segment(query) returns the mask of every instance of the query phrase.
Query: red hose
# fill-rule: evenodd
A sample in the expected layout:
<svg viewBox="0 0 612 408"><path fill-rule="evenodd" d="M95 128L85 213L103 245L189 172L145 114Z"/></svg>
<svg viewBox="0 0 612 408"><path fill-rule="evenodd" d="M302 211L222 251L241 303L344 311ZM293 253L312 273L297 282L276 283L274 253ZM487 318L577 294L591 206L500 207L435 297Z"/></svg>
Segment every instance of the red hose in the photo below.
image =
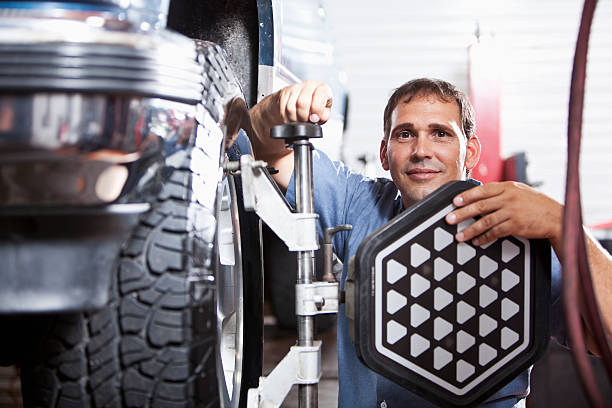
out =
<svg viewBox="0 0 612 408"><path fill-rule="evenodd" d="M583 238L579 243L581 245L579 249L579 270L581 281L581 286L588 324L594 337L595 342L601 355L609 380L612 381L612 353L605 332L600 315L589 269L586 246Z"/></svg>
<svg viewBox="0 0 612 408"><path fill-rule="evenodd" d="M580 311L576 304L581 291L585 310L585 317L600 351L610 379L612 379L612 354L608 345L600 318L590 275L584 237L580 197L579 172L579 160L587 58L590 29L597 0L585 0L575 52L570 95L568 130L568 156L565 203L563 227L563 298L567 327L575 365L591 406L596 407L604 407L604 402L598 389L593 372L587 357Z"/></svg>

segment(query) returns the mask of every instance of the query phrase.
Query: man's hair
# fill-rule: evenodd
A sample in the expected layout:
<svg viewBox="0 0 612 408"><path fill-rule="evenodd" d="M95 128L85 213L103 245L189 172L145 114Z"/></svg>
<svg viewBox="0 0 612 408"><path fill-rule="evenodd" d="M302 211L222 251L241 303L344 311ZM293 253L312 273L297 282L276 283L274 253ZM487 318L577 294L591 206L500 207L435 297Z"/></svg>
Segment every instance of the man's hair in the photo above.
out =
<svg viewBox="0 0 612 408"><path fill-rule="evenodd" d="M394 110L400 102L404 101L409 102L413 97L424 96L433 96L445 102L456 102L459 108L463 131L468 140L474 135L475 129L474 111L471 103L465 93L459 90L452 84L443 80L427 78L419 78L407 82L395 90L389 99L384 111L384 136L387 141L391 130L391 117Z"/></svg>

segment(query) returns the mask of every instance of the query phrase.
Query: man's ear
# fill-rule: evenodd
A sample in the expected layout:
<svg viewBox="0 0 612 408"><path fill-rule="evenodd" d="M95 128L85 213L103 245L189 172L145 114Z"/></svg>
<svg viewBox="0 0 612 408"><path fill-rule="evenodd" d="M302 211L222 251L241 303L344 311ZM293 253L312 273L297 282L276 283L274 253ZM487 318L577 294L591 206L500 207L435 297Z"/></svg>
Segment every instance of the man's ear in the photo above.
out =
<svg viewBox="0 0 612 408"><path fill-rule="evenodd" d="M472 170L478 163L481 152L481 145L479 140L476 135L472 135L467 141L466 152L465 166L467 170Z"/></svg>
<svg viewBox="0 0 612 408"><path fill-rule="evenodd" d="M389 165L387 155L387 143L386 138L381 139L380 152L380 158L382 166L385 171L389 171Z"/></svg>

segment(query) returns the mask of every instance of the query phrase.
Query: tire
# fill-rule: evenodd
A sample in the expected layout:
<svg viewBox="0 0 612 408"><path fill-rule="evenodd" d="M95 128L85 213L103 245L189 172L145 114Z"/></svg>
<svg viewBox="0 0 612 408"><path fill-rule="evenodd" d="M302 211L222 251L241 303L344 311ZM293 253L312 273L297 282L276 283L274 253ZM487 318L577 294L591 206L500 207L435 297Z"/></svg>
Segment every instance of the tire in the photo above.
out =
<svg viewBox="0 0 612 408"><path fill-rule="evenodd" d="M236 190L236 201L240 224L239 226L242 269L243 300L241 304L243 311L243 339L248 337L248 341L243 341L242 348L240 407L246 407L248 388L258 388L263 366L263 350L264 328L263 321L264 287L262 237L262 222L254 212L246 212L242 198L242 180L240 175L233 175L233 179ZM227 154L230 161L239 160L242 154L252 154L252 150L246 134L241 132L233 145L229 148Z"/></svg>
<svg viewBox="0 0 612 408"><path fill-rule="evenodd" d="M160 172L163 182L149 212L143 215L119 254L107 306L97 311L44 318L45 331L37 348L21 364L22 387L25 407L190 407L245 406L248 388L256 385L261 372L262 329L263 321L261 269L250 271L251 259L259 253L245 255L242 267L224 267L219 259L216 231L223 191L217 173L199 174L198 169L219 168L225 142L221 124L229 119L224 117L226 103L239 94L239 88L220 47L202 41L199 45L199 60L204 64L205 88L202 109L198 109L198 138L206 138L209 150L203 150L200 142L167 158ZM222 272L237 275L228 281L238 282L244 277L249 289L235 299L243 302L242 309L248 308L247 326L228 334L241 333L242 350L240 361L236 360L234 367L223 367L219 353L224 341L218 320L220 294L218 284L223 281ZM228 387L224 380L223 368L241 371L233 380L239 382ZM237 390L232 400L227 392L227 387ZM251 226L244 223L238 227L246 233ZM236 253L240 254L240 242L235 240ZM234 208L240 207L230 199ZM210 186L203 189L199 183Z"/></svg>

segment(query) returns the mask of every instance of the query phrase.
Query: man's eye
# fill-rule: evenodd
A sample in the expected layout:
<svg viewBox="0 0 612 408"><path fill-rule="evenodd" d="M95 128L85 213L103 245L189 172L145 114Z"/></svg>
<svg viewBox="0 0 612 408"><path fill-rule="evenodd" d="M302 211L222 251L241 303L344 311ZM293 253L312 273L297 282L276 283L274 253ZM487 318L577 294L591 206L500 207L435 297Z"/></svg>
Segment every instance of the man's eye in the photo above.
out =
<svg viewBox="0 0 612 408"><path fill-rule="evenodd" d="M449 136L450 135L446 132L442 130L439 130L435 132L435 134L437 137L441 137L441 138Z"/></svg>
<svg viewBox="0 0 612 408"><path fill-rule="evenodd" d="M397 135L398 138L408 138L412 136L411 132L406 130L405 130L398 132Z"/></svg>

